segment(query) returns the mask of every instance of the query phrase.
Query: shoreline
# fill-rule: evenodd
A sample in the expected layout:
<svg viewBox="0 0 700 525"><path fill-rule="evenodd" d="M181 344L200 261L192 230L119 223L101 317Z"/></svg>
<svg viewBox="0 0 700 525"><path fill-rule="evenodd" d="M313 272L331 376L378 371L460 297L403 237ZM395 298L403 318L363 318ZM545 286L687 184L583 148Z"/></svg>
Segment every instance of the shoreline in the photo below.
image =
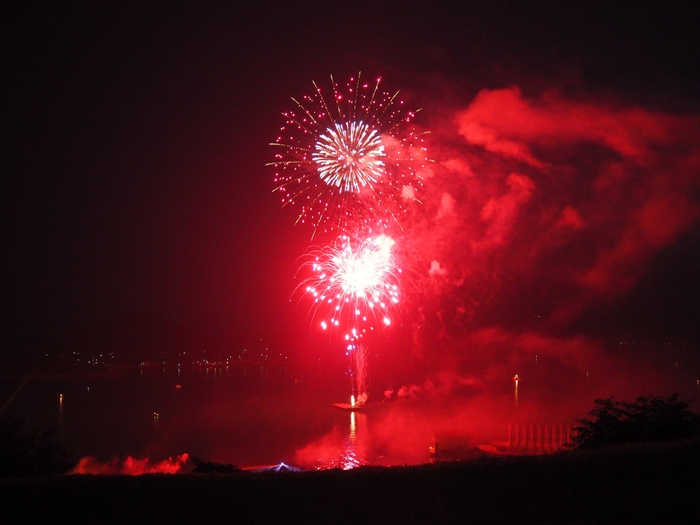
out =
<svg viewBox="0 0 700 525"><path fill-rule="evenodd" d="M362 467L347 471L341 470L219 474L152 474L137 476L112 476L76 475L36 479L0 480L0 490L5 495L5 515L22 516L23 522L54 521L60 518L105 523L354 523L474 523L485 524L508 523L691 523L700 521L700 507L696 502L700 484L700 441L649 444L590 451L570 451L542 456L487 457L468 461L401 467Z"/></svg>

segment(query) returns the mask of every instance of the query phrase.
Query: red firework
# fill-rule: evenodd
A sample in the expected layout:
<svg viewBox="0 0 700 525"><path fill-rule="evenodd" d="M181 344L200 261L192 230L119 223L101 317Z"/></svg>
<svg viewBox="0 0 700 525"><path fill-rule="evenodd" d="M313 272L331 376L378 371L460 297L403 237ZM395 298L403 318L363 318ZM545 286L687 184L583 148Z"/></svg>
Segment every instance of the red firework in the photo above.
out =
<svg viewBox="0 0 700 525"><path fill-rule="evenodd" d="M333 329L345 331L344 337L348 340L353 340L361 336L364 331L379 323L386 326L391 324L391 317L394 313L399 302L398 275L401 271L393 264L391 252L394 240L384 235L368 239L354 247L348 236L341 236L336 245L313 250L307 254L308 259L301 268L310 268L312 273L297 287L313 298L312 317L321 317L320 326L324 329Z"/></svg>

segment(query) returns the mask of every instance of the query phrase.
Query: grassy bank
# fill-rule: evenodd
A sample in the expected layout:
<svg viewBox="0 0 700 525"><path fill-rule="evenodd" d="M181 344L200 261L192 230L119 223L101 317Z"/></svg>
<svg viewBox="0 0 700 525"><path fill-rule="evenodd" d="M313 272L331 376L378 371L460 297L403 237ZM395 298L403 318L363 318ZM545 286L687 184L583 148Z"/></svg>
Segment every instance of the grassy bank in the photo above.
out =
<svg viewBox="0 0 700 525"><path fill-rule="evenodd" d="M385 468L367 467L349 471L215 475L71 476L44 479L0 480L3 523L69 522L112 523L302 523L403 524L426 523L700 523L700 442L626 447L600 451L573 451L546 456L483 458L469 462Z"/></svg>

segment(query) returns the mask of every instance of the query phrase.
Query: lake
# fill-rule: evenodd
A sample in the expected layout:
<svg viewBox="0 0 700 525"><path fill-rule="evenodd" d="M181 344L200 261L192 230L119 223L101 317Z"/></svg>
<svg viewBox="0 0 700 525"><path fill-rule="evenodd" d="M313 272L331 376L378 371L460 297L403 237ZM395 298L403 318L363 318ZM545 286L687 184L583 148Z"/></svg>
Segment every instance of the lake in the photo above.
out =
<svg viewBox="0 0 700 525"><path fill-rule="evenodd" d="M310 368L298 370L291 366L235 366L214 368L202 366L124 368L92 367L88 372L55 374L44 371L30 378L11 403L9 411L26 418L33 429L55 427L76 458L91 456L102 462L129 457L157 462L184 454L206 461L249 467L285 463L308 469L336 467L349 468L362 464L398 465L428 462L436 435L475 435L480 444L508 440L508 425L543 425L542 436L551 435L553 425L576 425L575 418L586 416L597 396L633 400L637 395L681 393L684 399L699 398L698 366L672 366L664 376L657 366L647 368L624 366L592 374L572 369L566 374L558 368L546 368L541 361L520 368L522 380L515 383L509 373L493 375L443 373L417 385L392 385L377 378L371 386L369 402L359 411L342 410L333 404L350 402L351 384L342 368ZM5 403L22 383L22 378L0 378L0 402Z"/></svg>
<svg viewBox="0 0 700 525"><path fill-rule="evenodd" d="M422 463L429 460L430 432L409 448L413 450L392 455L382 446L373 446L364 435L373 419L381 421L385 411L380 403L369 403L362 412L343 410L332 404L349 402L350 384L342 374L327 378L322 371L299 373L288 367L236 366L216 368L184 366L159 368L98 369L95 373L54 375L38 374L30 379L12 402L9 411L27 418L31 427L37 429L53 426L77 457L92 456L103 462L128 456L158 461L185 453L203 460L249 467L283 462L305 468L350 467L365 463L382 464ZM4 379L0 385L4 403L21 383L21 379Z"/></svg>

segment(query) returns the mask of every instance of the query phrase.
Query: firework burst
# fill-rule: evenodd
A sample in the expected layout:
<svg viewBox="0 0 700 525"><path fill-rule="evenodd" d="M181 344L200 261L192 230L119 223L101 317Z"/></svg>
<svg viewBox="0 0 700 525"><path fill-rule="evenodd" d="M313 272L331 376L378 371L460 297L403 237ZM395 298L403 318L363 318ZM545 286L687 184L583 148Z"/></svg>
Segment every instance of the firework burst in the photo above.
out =
<svg viewBox="0 0 700 525"><path fill-rule="evenodd" d="M368 239L354 248L348 236L341 236L336 245L310 251L307 255L309 259L301 267L310 268L312 273L300 284L299 289L313 298L312 317L322 317L320 324L323 329L333 329L345 331L345 339L352 340L359 338L367 328L373 328L374 324L390 325L399 300L398 275L400 271L392 262L391 250L394 242L389 236L382 235Z"/></svg>
<svg viewBox="0 0 700 525"><path fill-rule="evenodd" d="M393 94L380 89L380 78L374 83L362 82L359 74L342 88L331 78L331 91L326 96L315 82L313 94L294 101L295 108L284 113L285 122L276 141L271 144L279 150L271 164L275 169L276 191L282 194L283 206L292 205L299 207L298 222L311 224L315 235L318 230L340 233L351 231L368 235L384 231L390 222L400 223L400 216L406 212L406 203L417 200L417 193L422 185L423 170L428 162L422 136L411 126L417 112L406 109L397 92Z"/></svg>

